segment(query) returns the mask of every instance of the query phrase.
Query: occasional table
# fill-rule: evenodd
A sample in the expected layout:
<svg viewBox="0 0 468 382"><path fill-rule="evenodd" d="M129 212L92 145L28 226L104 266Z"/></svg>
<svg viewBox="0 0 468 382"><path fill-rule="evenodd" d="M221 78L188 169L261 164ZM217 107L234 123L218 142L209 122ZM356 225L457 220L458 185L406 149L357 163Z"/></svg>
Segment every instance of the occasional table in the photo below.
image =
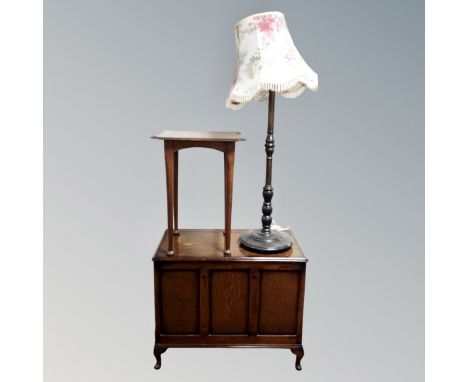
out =
<svg viewBox="0 0 468 382"><path fill-rule="evenodd" d="M306 268L307 260L291 232L292 247L279 255L263 256L235 245L230 256L224 256L222 252L224 240L222 230L182 230L174 242L175 255L168 257L167 253L171 244L169 230L165 232L153 258L156 327L154 352L157 362L155 368L161 368L161 356L168 348L225 347L283 348L291 350L296 357L295 368L301 370L301 360L304 354L302 343L302 329ZM232 238L236 241L245 230L232 230Z"/></svg>
<svg viewBox="0 0 468 382"><path fill-rule="evenodd" d="M223 250L225 256L230 256L232 201L233 177L235 154L235 143L239 141L244 141L239 132L208 132L186 131L170 131L166 130L161 133L150 138L164 140L164 145L166 172L167 202L168 218L167 241L168 243L166 253L169 256L174 255L174 235L179 235L178 218L178 154L179 150L195 147L200 147L214 149L224 153L224 182L225 204L225 242Z"/></svg>

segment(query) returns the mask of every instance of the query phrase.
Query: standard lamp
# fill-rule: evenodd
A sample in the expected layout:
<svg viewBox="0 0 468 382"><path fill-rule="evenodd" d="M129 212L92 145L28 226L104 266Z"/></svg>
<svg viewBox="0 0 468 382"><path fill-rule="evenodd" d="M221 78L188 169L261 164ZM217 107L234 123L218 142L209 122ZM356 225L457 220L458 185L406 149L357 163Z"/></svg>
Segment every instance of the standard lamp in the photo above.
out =
<svg viewBox="0 0 468 382"><path fill-rule="evenodd" d="M234 25L237 53L234 77L226 104L228 108L236 110L241 108L250 100L268 100L268 125L265 145L266 157L266 177L263 189L262 228L247 232L239 237L239 244L247 249L266 254L282 252L290 248L292 244L291 238L286 234L271 228L272 220L272 200L273 196L272 177L272 158L275 146L274 135L274 121L275 93L287 98L294 98L298 96L307 88L316 91L318 87L318 76L307 64L303 59L296 48L289 33L284 16L281 12L267 12L248 16Z"/></svg>

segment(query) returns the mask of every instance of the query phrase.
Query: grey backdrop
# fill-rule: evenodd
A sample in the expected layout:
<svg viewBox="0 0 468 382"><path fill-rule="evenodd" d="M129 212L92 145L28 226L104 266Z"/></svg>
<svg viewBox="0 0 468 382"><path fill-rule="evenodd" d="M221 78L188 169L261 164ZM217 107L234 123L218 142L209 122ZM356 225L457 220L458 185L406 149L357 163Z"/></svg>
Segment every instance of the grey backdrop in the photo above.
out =
<svg viewBox="0 0 468 382"><path fill-rule="evenodd" d="M276 381L423 381L424 375L424 162L424 4L423 0L255 1L46 0L44 8L45 204L45 303L45 377L48 382L101 381L250 381L254 379ZM237 113L223 107L232 76L235 52L233 26L243 16L269 10L282 10L299 51L319 75L320 87L318 93L306 92L296 100L277 99L276 148L274 159L274 216L279 224L291 227L309 259L305 307L303 372L294 370L294 357L288 350L221 350L171 349L163 355L163 369L154 372L153 333L152 254L166 226L165 189L162 144L147 138L163 129L180 129L241 131L249 141L237 145L232 226L244 228L259 226L264 169L264 140L266 131L267 103L253 102ZM222 162L219 152L193 150L180 153L180 220L183 227L223 227Z"/></svg>

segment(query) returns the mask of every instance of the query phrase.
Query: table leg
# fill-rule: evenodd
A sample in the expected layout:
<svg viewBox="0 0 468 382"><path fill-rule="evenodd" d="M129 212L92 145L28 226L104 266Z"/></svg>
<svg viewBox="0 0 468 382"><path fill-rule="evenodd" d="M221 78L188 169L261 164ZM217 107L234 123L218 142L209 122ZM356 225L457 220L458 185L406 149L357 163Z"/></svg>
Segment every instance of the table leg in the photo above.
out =
<svg viewBox="0 0 468 382"><path fill-rule="evenodd" d="M174 235L179 235L178 222L178 165L179 153L178 151L174 151L174 231Z"/></svg>
<svg viewBox="0 0 468 382"><path fill-rule="evenodd" d="M224 156L224 202L225 220L226 223L227 200L227 198L226 191L228 186L227 185L228 174L227 163L227 157L226 150L223 152ZM225 237L226 233L226 224L225 222L225 227L223 231L223 234Z"/></svg>
<svg viewBox="0 0 468 382"><path fill-rule="evenodd" d="M226 143L226 150L224 154L225 174L225 244L224 253L227 257L231 255L230 247L231 237L231 227L232 205L233 181L234 164L235 154L235 143Z"/></svg>
<svg viewBox="0 0 468 382"><path fill-rule="evenodd" d="M173 244L173 228L174 206L174 153L171 141L165 141L165 154L166 176L167 197L168 223L168 248L167 255L171 257L174 253Z"/></svg>

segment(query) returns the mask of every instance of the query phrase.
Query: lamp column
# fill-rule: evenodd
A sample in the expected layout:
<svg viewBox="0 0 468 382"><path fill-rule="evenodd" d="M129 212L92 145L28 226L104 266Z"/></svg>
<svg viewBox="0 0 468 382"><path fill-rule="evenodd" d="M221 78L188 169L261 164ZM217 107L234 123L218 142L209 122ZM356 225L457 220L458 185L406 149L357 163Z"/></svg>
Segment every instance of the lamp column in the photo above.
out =
<svg viewBox="0 0 468 382"><path fill-rule="evenodd" d="M239 241L240 245L250 250L263 253L276 253L284 251L288 249L292 246L292 241L289 236L281 232L271 229L272 219L271 215L273 209L271 201L273 197L272 176L272 159L275 145L274 136L274 122L275 100L275 91L269 91L268 114L268 122L267 135L265 143L266 161L266 170L265 185L263 188L263 198L264 200L262 208L262 229L250 231L240 236Z"/></svg>
<svg viewBox="0 0 468 382"><path fill-rule="evenodd" d="M263 189L263 198L264 200L262 208L263 215L262 218L262 232L267 235L271 233L272 213L272 206L271 201L274 194L272 183L272 158L274 151L275 144L274 139L274 119L275 97L275 92L269 90L268 115L268 122L267 135L265 143L266 161L266 174L265 185Z"/></svg>

